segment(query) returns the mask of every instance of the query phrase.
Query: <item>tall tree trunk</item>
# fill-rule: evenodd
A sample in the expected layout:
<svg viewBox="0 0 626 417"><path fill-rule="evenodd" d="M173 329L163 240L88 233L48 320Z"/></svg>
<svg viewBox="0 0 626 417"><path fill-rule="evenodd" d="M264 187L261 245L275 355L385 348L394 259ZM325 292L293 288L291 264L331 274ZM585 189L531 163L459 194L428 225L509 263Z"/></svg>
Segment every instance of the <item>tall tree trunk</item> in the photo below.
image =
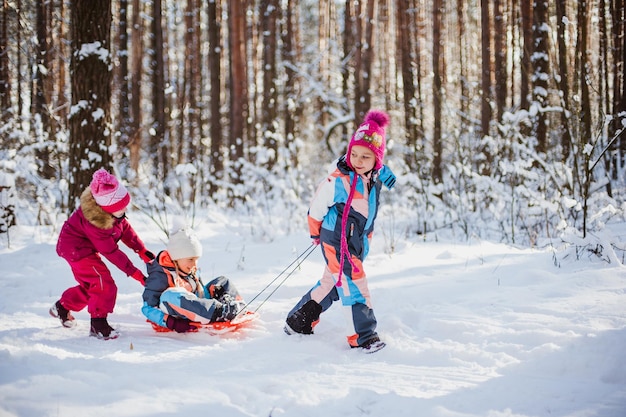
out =
<svg viewBox="0 0 626 417"><path fill-rule="evenodd" d="M0 107L0 123L4 125L7 120L8 116L7 112L11 109L11 87L9 65L10 63L8 50L9 42L8 34L9 16L9 9L8 0L3 0L3 5L2 14L0 17L1 21L0 32Z"/></svg>
<svg viewBox="0 0 626 417"><path fill-rule="evenodd" d="M515 52L515 57L509 60L511 64L507 65L508 71L508 94L509 106L517 109L516 97L517 97L516 93L518 86L518 74L521 69L519 56L522 55L519 48L523 46L521 42L521 34L518 28L521 24L521 17L519 9L519 2L522 0L507 0L509 13L508 14L510 20L509 39L509 44L508 48L509 54L509 59Z"/></svg>
<svg viewBox="0 0 626 417"><path fill-rule="evenodd" d="M490 125L492 117L491 104L491 78L492 74L491 65L491 41L490 36L491 30L489 4L489 0L481 0L481 52L482 56L481 63L481 86L482 90L481 111L481 132L482 136L486 136L490 134ZM485 159L480 170L484 175L490 175L491 169L492 155L486 144L481 150Z"/></svg>
<svg viewBox="0 0 626 417"><path fill-rule="evenodd" d="M422 94L423 80L424 72L422 62L422 57L423 51L428 50L422 44L421 40L426 38L425 28L427 19L426 15L423 11L425 8L422 0L410 0L410 9L416 14L414 32L416 41L413 46L413 56L415 57L416 91L416 104L418 107L417 128L419 133L417 139L417 148L422 152L417 154L418 164L420 159L423 161L423 175L427 175L427 159L424 154L425 144L425 129L424 124L426 108L424 94Z"/></svg>
<svg viewBox="0 0 626 417"><path fill-rule="evenodd" d="M561 105L563 109L561 113L561 142L562 162L566 162L569 157L572 144L572 140L569 127L569 120L568 115L571 110L570 105L569 92L570 88L569 83L569 66L567 58L566 31L566 6L567 0L556 0L557 26L558 61L559 69L559 77L558 84L561 97Z"/></svg>
<svg viewBox="0 0 626 417"><path fill-rule="evenodd" d="M247 62L245 30L246 22L244 11L238 0L228 0L229 22L229 35L230 87L230 132L229 136L230 158L232 165L231 171L233 183L237 184L241 183L241 160L244 156L244 139L245 127L248 114L248 103L247 98L248 94L247 85L248 81L246 68Z"/></svg>
<svg viewBox="0 0 626 417"><path fill-rule="evenodd" d="M208 63L210 82L210 136L211 140L209 166L210 177L209 184L209 191L211 195L217 192L219 188L218 184L224 177L224 164L223 139L221 117L221 56L222 46L220 33L222 25L221 16L221 2L216 0L207 2L208 14L208 34L209 44Z"/></svg>
<svg viewBox="0 0 626 417"><path fill-rule="evenodd" d="M247 117L245 121L244 128L243 155L248 161L248 150L257 145L258 141L257 122L259 113L257 107L261 89L256 87L262 83L258 79L257 74L262 74L261 49L257 46L260 45L259 30L259 19L256 13L255 5L258 0L243 0L241 5L245 4L244 23L245 30L244 31L245 54L248 65L246 72L248 76L248 85L246 95Z"/></svg>
<svg viewBox="0 0 626 417"><path fill-rule="evenodd" d="M579 82L581 94L581 137L581 145L592 142L591 121L591 113L592 109L589 86L590 76L588 55L589 37L589 0L580 0L578 4L578 31L577 54L580 58L578 71L579 77Z"/></svg>
<svg viewBox="0 0 626 417"><path fill-rule="evenodd" d="M534 51L533 38L533 1L525 0L520 1L521 10L523 49L521 64L520 89L520 108L528 110L530 103L530 87L531 85L530 76L532 72L532 65L531 58Z"/></svg>
<svg viewBox="0 0 626 417"><path fill-rule="evenodd" d="M355 25L352 4L351 0L346 0L344 15L343 48L343 54L341 62L342 88L344 98L350 96L350 88L351 68L350 64L352 55L356 52ZM349 100L345 100L343 103L343 109L345 114L349 114L350 110ZM347 127L342 127L343 131L341 136L346 138L349 134Z"/></svg>
<svg viewBox="0 0 626 417"><path fill-rule="evenodd" d="M354 1L354 9L352 13L354 29L354 40L355 42L353 47L354 65L353 72L354 70L354 111L355 121L357 125L362 121L365 111L361 103L361 98L364 93L361 89L362 85L359 81L359 78L363 71L362 38L363 40L362 15L362 3L359 1Z"/></svg>
<svg viewBox="0 0 626 417"><path fill-rule="evenodd" d="M407 166L413 170L417 170L418 166L418 154L421 150L418 147L418 139L419 135L418 122L418 108L419 104L416 95L416 90L415 81L416 77L414 69L417 57L412 53L411 42L414 37L410 35L414 33L411 23L416 21L412 17L410 0L399 0L396 6L397 32L397 43L398 57L400 64L402 77L405 133L406 150L404 154L404 159Z"/></svg>
<svg viewBox="0 0 626 417"><path fill-rule="evenodd" d="M460 91L461 95L460 100L460 113L463 120L469 116L469 106L468 69L468 58L466 32L466 23L465 14L466 4L465 0L457 0L457 7L456 5L458 23L457 27L459 32L458 54L460 75ZM466 123L461 123L461 129L465 124Z"/></svg>
<svg viewBox="0 0 626 417"><path fill-rule="evenodd" d="M142 147L143 138L141 126L142 122L141 100L142 96L141 91L141 78L143 71L142 60L144 52L143 42L144 26L144 21L142 17L144 13L143 1L139 0L133 0L132 11L131 52L130 97L129 141L130 169L136 173L139 169L140 155L140 151Z"/></svg>
<svg viewBox="0 0 626 417"><path fill-rule="evenodd" d="M111 140L110 106L111 102L111 86L110 33L112 16L110 0L103 0L95 2L88 0L75 0L71 6L72 47L71 62L72 108L70 119L69 168L70 166L69 208L73 211L77 199L90 182L93 172L101 167L110 169L111 157L109 151Z"/></svg>
<svg viewBox="0 0 626 417"><path fill-rule="evenodd" d="M22 54L23 56L22 48L17 48L16 66L17 70L17 78L16 82L17 86L17 117L22 129L25 130L24 126L25 122L22 117L23 113L24 100L23 97L22 87L24 79L22 64ZM16 11L16 21L19 22L22 20L22 0L17 0ZM16 35L16 45L22 45L22 28L17 24Z"/></svg>
<svg viewBox="0 0 626 417"><path fill-rule="evenodd" d="M268 169L272 169L277 160L278 151L277 130L277 105L278 93L276 60L277 48L277 24L279 8L278 0L261 0L259 13L261 17L261 30L263 38L262 44L263 48L263 103L261 111L261 130L266 150L269 151L269 156L264 163Z"/></svg>
<svg viewBox="0 0 626 417"><path fill-rule="evenodd" d="M200 6L198 0L187 0L185 16L186 31L184 36L186 53L184 63L183 89L181 96L182 101L180 108L183 113L181 123L181 128L178 163L193 161L197 159L200 154L201 141L200 116L201 110L199 106L200 101L198 96L200 91L201 63L199 54L201 49L200 38ZM186 155L182 154L186 147Z"/></svg>
<svg viewBox="0 0 626 417"><path fill-rule="evenodd" d="M329 85L330 83L330 39L331 35L330 30L331 0L320 0L318 3L318 14L319 18L317 38L319 55L318 70L319 77L321 85ZM321 95L316 98L316 107L318 118L317 123L324 126L327 122L327 105L326 98Z"/></svg>
<svg viewBox="0 0 626 417"><path fill-rule="evenodd" d="M68 104L70 100L70 95L67 90L67 75L66 68L67 52L68 25L65 23L67 19L67 13L64 2L60 0L57 17L59 21L57 35L55 36L57 40L55 45L56 47L56 80L57 101L55 105L55 114L61 130L67 127L68 112L69 108Z"/></svg>
<svg viewBox="0 0 626 417"><path fill-rule="evenodd" d="M302 109L299 104L297 77L295 69L297 64L300 60L298 51L299 37L298 0L287 0L287 3L283 18L284 26L282 30L282 59L285 66L285 72L286 76L285 85L285 96L283 100L284 105L285 123L285 147L291 157L291 167L298 167L298 153L295 147L296 139L299 135L299 130L298 128Z"/></svg>
<svg viewBox="0 0 626 417"><path fill-rule="evenodd" d="M37 56L37 65L35 66L34 81L35 90L33 104L33 116L36 118L31 126L35 131L33 132L37 143L35 149L37 168L38 173L42 178L49 179L53 177L55 172L50 163L50 159L52 148L48 140L55 137L54 131L49 131L51 125L50 122L50 83L49 79L51 67L51 55L48 44L48 22L47 18L50 5L45 2L41 2L37 4L37 29L36 27L38 45Z"/></svg>
<svg viewBox="0 0 626 417"><path fill-rule="evenodd" d="M119 64L115 75L117 88L117 96L119 112L117 122L117 130L119 134L117 141L119 149L124 156L124 162L123 166L126 167L128 161L129 153L130 136L132 127L130 102L131 98L130 92L128 58L129 53L128 48L129 43L128 36L128 0L120 0L119 4L118 49L117 55ZM123 173L123 177L129 177L127 171Z"/></svg>
<svg viewBox="0 0 626 417"><path fill-rule="evenodd" d="M544 154L547 150L547 125L548 121L544 109L548 104L547 99L549 70L548 49L548 35L547 31L548 19L548 5L547 0L536 0L535 4L533 17L534 35L534 43L535 47L531 61L533 65L533 101L538 106L534 124L536 129L535 134L537 141L537 151Z"/></svg>
<svg viewBox="0 0 626 417"><path fill-rule="evenodd" d="M168 178L170 163L170 144L166 134L166 112L167 112L165 100L165 65L163 45L162 8L161 0L154 0L152 14L152 34L153 38L152 47L153 58L151 68L152 72L153 110L153 115L152 134L150 142L150 152L153 162L153 172L155 177L165 180ZM164 180L164 191L166 195L170 195L170 190L168 186L168 182Z"/></svg>
<svg viewBox="0 0 626 417"><path fill-rule="evenodd" d="M379 63L380 70L378 82L373 81L375 89L372 89L372 93L376 96L382 96L384 100L384 109L392 109L399 99L399 93L396 74L398 73L398 61L388 59L387 53L394 50L393 45L393 41L395 37L395 30L390 17L391 9L390 4L391 0L381 0L379 3L377 25L376 23L377 33L376 38L381 40L377 44L377 51L379 51L375 61Z"/></svg>
<svg viewBox="0 0 626 417"><path fill-rule="evenodd" d="M185 48L185 57L182 67L182 79L179 83L179 93L177 105L179 110L178 125L176 131L176 139L173 134L170 141L174 158L174 165L189 163L194 165L197 169L195 174L187 177L188 186L178 189L177 193L186 193L180 196L193 205L200 190L196 190L196 183L201 172L203 149L202 151L201 106L201 59L200 52L202 48L201 41L200 1L196 0L187 0L184 13L185 30L183 36Z"/></svg>
<svg viewBox="0 0 626 417"><path fill-rule="evenodd" d="M606 0L599 0L598 6L602 13L599 14L599 52L597 56L597 66L599 77L599 83L597 116L601 121L606 114L610 112L610 107L611 100L610 95L608 61L609 63L608 44L608 25L606 14L604 13L607 9ZM613 157L609 152L603 155L605 170L610 175L612 171ZM606 188L608 195L612 197L612 185L611 181L607 181ZM606 143L612 138L609 136ZM605 130L608 133L610 129Z"/></svg>
<svg viewBox="0 0 626 417"><path fill-rule="evenodd" d="M495 80L496 120L501 121L506 107L507 91L507 81L506 58L507 54L506 33L506 22L502 2L505 0L494 0L494 58L495 70L494 72Z"/></svg>
<svg viewBox="0 0 626 417"><path fill-rule="evenodd" d="M591 111L592 111L589 87L589 67L590 63L588 59L589 33L589 4L587 0L581 0L578 4L578 23L577 54L579 61L578 75L579 79L581 101L580 102L580 136L578 145L583 163L582 166L583 171L582 174L581 194L583 202L583 237L585 237L587 232L588 208L588 203L593 173L590 167L591 153L582 151L585 146L593 142L591 127Z"/></svg>
<svg viewBox="0 0 626 417"><path fill-rule="evenodd" d="M622 121L624 117L622 113L626 112L626 83L624 77L626 69L626 29L624 22L626 19L626 9L624 0L611 0L612 44L612 80L613 90L612 113L614 117L610 125L609 137L613 137L622 127ZM622 168L626 165L626 136L622 130L617 146L617 154L613 174L614 179L618 177L618 170Z"/></svg>
<svg viewBox="0 0 626 417"><path fill-rule="evenodd" d="M598 39L599 45L599 49L597 57L597 63L596 67L599 75L599 88L598 97L599 101L598 114L597 118L602 119L606 114L610 112L610 95L608 61L609 63L608 44L609 39L608 32L608 27L607 14L603 12L607 10L606 0L599 0L598 6L600 10L598 18L599 22Z"/></svg>
<svg viewBox="0 0 626 417"><path fill-rule="evenodd" d="M442 92L443 64L442 38L441 35L443 29L442 24L442 17L444 5L442 0L434 0L433 3L433 67L433 117L434 121L433 138L433 151L432 176L433 182L438 183L442 181L443 174L442 167L442 155L443 149L441 129L442 121L442 103L443 99Z"/></svg>
<svg viewBox="0 0 626 417"><path fill-rule="evenodd" d="M623 111L626 112L626 33L626 28L623 23L626 19L626 6L624 0L620 0L616 8L618 10L621 17L618 24L616 20L615 24L620 27L620 33L621 37L615 40L615 44L620 44L619 54L617 56L616 60L619 59L621 74L622 79L621 80L620 98L619 112L615 112L616 115ZM622 133L619 147L622 159L626 158L626 140L624 140L624 134Z"/></svg>

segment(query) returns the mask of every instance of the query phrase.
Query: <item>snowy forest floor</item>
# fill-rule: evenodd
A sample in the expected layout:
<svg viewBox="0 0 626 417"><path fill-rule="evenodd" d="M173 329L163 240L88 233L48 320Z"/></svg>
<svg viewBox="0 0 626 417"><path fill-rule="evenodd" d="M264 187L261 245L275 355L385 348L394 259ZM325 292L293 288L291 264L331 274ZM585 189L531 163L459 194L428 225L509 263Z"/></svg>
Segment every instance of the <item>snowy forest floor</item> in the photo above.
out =
<svg viewBox="0 0 626 417"><path fill-rule="evenodd" d="M383 239L375 235L370 256L365 263L381 337L388 347L370 356L347 347L343 314L338 304L325 313L313 336L287 336L282 329L287 312L321 275L324 263L317 248L259 310L261 317L250 328L228 335L154 333L141 313L141 286L112 267L119 289L116 310L108 321L122 333L117 340L103 341L88 337L89 316L85 310L75 314L79 325L67 330L47 314L49 308L74 281L68 266L55 252L56 236L43 228L18 228L12 235L11 248L0 242L0 417L136 416L206 415L219 416L289 416L554 417L623 417L626 413L626 267L608 263L589 255L577 260L546 250L521 249L484 241L459 243L451 240L430 241L421 237L397 241L394 253L384 254ZM196 228L205 250L199 263L204 280L220 275L228 276L249 301L311 244L305 231L262 241L216 222ZM164 235L148 221L138 219L131 221L151 251L163 250ZM254 310L274 286L249 306ZM140 259L128 253L137 266Z"/></svg>

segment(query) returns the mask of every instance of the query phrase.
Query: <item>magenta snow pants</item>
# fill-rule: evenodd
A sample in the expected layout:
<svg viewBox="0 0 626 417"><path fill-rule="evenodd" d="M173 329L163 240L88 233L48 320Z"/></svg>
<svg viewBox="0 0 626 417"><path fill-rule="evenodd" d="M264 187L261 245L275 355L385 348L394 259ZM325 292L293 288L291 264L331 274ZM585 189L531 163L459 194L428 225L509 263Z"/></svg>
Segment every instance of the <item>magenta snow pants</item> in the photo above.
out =
<svg viewBox="0 0 626 417"><path fill-rule="evenodd" d="M72 287L63 292L60 301L65 308L71 311L80 311L86 307L92 318L100 318L107 317L108 313L112 313L116 302L117 291L117 287L112 277L110 272L98 254L93 254L77 261L68 261L74 275L75 280L80 284L78 286Z"/></svg>

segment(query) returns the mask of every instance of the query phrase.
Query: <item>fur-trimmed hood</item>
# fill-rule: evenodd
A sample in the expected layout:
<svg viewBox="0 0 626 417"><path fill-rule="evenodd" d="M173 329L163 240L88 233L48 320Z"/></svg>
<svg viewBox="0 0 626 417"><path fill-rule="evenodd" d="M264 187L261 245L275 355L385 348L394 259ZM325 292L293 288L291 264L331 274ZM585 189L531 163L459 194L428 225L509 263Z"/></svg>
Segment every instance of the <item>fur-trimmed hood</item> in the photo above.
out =
<svg viewBox="0 0 626 417"><path fill-rule="evenodd" d="M99 229L110 229L114 226L115 218L109 213L103 210L96 202L91 192L90 188L86 188L80 196L80 205L84 216L87 221Z"/></svg>
<svg viewBox="0 0 626 417"><path fill-rule="evenodd" d="M145 253L146 249L144 244L135 232L126 218L117 219L104 211L96 202L91 192L88 188L80 195L80 207L72 213L61 229L57 245L57 254L70 262L74 262L97 253L103 256L122 271L131 276L138 271L125 253L118 247L119 240L136 253Z"/></svg>

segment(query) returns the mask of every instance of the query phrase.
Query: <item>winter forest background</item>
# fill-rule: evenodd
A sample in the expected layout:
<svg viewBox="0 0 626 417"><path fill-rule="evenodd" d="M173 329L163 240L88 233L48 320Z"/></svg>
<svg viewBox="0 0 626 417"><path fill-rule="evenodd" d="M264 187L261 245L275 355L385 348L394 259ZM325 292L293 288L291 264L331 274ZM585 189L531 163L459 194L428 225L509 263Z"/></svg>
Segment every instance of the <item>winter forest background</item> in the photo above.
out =
<svg viewBox="0 0 626 417"><path fill-rule="evenodd" d="M267 239L284 230L305 230L306 204L332 160L344 153L348 138L369 108L381 108L391 114L386 162L399 177L395 192L385 194L380 226L389 252L404 235L450 233L462 240L475 236L523 246L573 244L602 256L610 221L623 221L626 144L623 133L626 105L626 87L624 77L626 8L623 0L368 0L364 1L256 0L75 0L3 0L0 35L0 230L10 247L11 228L18 224L60 227L98 167L110 168L129 185L135 209L144 211L167 233L171 214L179 214L194 222L204 209L237 210L253 220L252 233ZM626 249L615 235L608 239L619 257Z"/></svg>

